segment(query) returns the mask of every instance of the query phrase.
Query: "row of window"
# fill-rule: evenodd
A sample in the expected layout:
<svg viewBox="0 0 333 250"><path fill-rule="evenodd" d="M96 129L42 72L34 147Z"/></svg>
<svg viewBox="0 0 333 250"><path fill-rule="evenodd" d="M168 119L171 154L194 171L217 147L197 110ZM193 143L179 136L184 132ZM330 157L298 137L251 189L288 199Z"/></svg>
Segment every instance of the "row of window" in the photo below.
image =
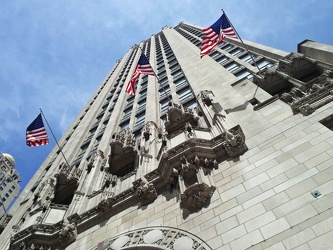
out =
<svg viewBox="0 0 333 250"><path fill-rule="evenodd" d="M170 72L172 77L173 86L175 89L179 102L185 106L187 105L192 107L196 105L195 97L193 92L174 54L164 34L160 34L160 41L158 40L156 44L160 47L162 46L166 59L168 63ZM160 87L159 91L160 103L161 119L164 120L165 118L165 114L168 108L168 104L170 100L171 86L168 84L169 80L167 77L160 81Z"/></svg>
<svg viewBox="0 0 333 250"><path fill-rule="evenodd" d="M147 95L148 81L148 75L140 75L136 83L138 92L137 96L128 96L126 104L122 116L119 127L121 129L125 129L129 127L131 116L135 111L135 121L133 131L136 137L140 137L140 131L144 124L145 120L146 99ZM143 45L143 50L146 56L149 61L150 54L150 40ZM134 112L133 105L138 94L137 104L137 108Z"/></svg>
<svg viewBox="0 0 333 250"><path fill-rule="evenodd" d="M119 74L112 88L106 98L104 104L101 108L97 116L88 133L86 138L82 144L78 153L72 165L76 165L79 164L82 158L91 144L92 137L96 137L94 141L91 149L90 154L97 150L103 135L106 127L112 114L120 92L123 86L125 80L130 71L130 67L135 59L136 51L131 54L123 67L122 71ZM98 128L102 120L103 121L98 132L96 136L97 128Z"/></svg>
<svg viewBox="0 0 333 250"><path fill-rule="evenodd" d="M243 61L248 63L261 69L268 67L273 65L273 63L261 56L256 55L252 53L250 54L243 48L236 46L225 41L222 41L218 46L221 50L225 51L234 56L237 57ZM243 65L241 65L233 60L233 59L222 53L218 50L214 50L208 55L213 59L222 66L230 72L234 74L239 79L247 77L248 78L252 78L251 72ZM202 36L202 32L182 23L180 27L179 25L176 29L179 33L195 45L199 47L200 43L200 40Z"/></svg>
<svg viewBox="0 0 333 250"><path fill-rule="evenodd" d="M17 188L13 185L12 185L10 189L9 188L8 193L4 194L4 197L2 197L2 202L5 202L6 201L6 197L7 199L13 191L13 190ZM0 186L0 191L3 191L3 187ZM3 185L4 187L7 185Z"/></svg>

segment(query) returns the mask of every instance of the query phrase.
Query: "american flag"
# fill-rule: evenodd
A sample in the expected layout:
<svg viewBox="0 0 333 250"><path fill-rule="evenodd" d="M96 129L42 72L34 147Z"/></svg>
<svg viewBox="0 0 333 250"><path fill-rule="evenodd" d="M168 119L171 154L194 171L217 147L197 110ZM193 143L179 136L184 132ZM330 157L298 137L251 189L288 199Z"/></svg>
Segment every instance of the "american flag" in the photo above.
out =
<svg viewBox="0 0 333 250"><path fill-rule="evenodd" d="M131 95L135 95L135 84L137 80L140 75L141 74L155 76L154 72L148 60L144 54L142 53L139 59L138 63L132 76L126 88L126 92Z"/></svg>
<svg viewBox="0 0 333 250"><path fill-rule="evenodd" d="M31 147L37 146L44 145L48 144L48 138L43 122L41 114L39 114L35 120L27 127L26 132L26 144Z"/></svg>
<svg viewBox="0 0 333 250"><path fill-rule="evenodd" d="M229 37L238 38L234 30L231 26L229 22L224 13L223 13L221 17L212 25L209 27L202 30L204 36L202 41L201 48L201 54L200 52L201 57L210 53L213 48L224 40L225 37Z"/></svg>

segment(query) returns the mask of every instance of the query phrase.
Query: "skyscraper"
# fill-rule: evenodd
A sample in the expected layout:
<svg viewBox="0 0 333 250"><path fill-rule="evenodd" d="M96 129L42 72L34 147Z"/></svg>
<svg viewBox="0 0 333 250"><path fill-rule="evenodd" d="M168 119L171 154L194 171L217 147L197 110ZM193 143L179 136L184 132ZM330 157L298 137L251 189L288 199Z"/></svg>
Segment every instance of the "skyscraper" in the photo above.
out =
<svg viewBox="0 0 333 250"><path fill-rule="evenodd" d="M12 202L17 196L20 190L19 181L20 183L20 178L18 173L15 168L15 162L14 158L10 155L5 153L0 153L0 209L0 234L8 221L9 218L10 220L10 216L4 216L8 208Z"/></svg>
<svg viewBox="0 0 333 250"><path fill-rule="evenodd" d="M200 59L201 28L183 22L174 28L164 27L161 32L134 46L116 64L59 142L65 158L57 147L51 152L10 210L15 215L0 237L1 249L207 249L262 249L272 247L289 249L297 247L303 248L332 247L332 200L333 196L332 165L333 146L332 117L332 79L333 47L306 40L298 45L298 52L290 53L247 41L245 50L240 40L227 38L207 56ZM158 76L139 76L135 96L130 96L124 91L137 64L142 50Z"/></svg>

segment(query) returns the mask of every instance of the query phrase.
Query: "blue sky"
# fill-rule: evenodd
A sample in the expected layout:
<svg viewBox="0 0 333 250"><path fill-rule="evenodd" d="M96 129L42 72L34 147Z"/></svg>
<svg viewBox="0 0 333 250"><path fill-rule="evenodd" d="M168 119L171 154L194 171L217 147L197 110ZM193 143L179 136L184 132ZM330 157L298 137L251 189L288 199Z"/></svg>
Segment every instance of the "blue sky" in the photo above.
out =
<svg viewBox="0 0 333 250"><path fill-rule="evenodd" d="M333 22L333 0L281 0L277 1L257 0L209 1L175 0L156 1L152 0L130 1L101 0L97 1L77 0L44 1L40 0L0 0L0 87L0 152L12 154L16 161L16 167L20 174L22 181L21 186L24 187L55 145L53 137L49 145L31 148L25 146L25 130L42 109L58 141L114 65L129 49L133 45L157 33L166 25L173 27L182 21L206 28L218 19L223 8L242 38L287 51L296 51L298 43L306 39L333 45L333 34L331 26Z"/></svg>

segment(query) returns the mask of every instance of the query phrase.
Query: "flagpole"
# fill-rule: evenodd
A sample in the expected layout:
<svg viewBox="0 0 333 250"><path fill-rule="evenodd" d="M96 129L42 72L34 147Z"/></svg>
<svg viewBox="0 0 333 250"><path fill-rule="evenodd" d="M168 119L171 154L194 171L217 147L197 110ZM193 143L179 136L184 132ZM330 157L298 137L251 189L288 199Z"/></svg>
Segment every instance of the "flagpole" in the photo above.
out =
<svg viewBox="0 0 333 250"><path fill-rule="evenodd" d="M162 89L164 94L167 96L168 100L169 102L170 100L170 96L168 95L167 94L165 90L163 85L162 84ZM151 65L150 65L154 74L156 78L158 83L160 84L159 77L158 79L157 75ZM141 53L144 53L141 47L139 46L138 46L141 51Z"/></svg>
<svg viewBox="0 0 333 250"><path fill-rule="evenodd" d="M244 43L240 36L239 35L237 31L231 22L226 14L222 8L221 10L232 27L238 37L246 50L251 58L256 67L257 67L258 71L260 71L260 69L256 62L255 61L252 55L249 51L247 47ZM257 90L259 86L257 85L255 92L253 96L253 98L256 94Z"/></svg>
<svg viewBox="0 0 333 250"><path fill-rule="evenodd" d="M50 126L41 108L40 107L40 111L48 126L48 128L49 128L52 135L55 140L58 147L63 157L66 162L67 165L70 166L60 146Z"/></svg>

